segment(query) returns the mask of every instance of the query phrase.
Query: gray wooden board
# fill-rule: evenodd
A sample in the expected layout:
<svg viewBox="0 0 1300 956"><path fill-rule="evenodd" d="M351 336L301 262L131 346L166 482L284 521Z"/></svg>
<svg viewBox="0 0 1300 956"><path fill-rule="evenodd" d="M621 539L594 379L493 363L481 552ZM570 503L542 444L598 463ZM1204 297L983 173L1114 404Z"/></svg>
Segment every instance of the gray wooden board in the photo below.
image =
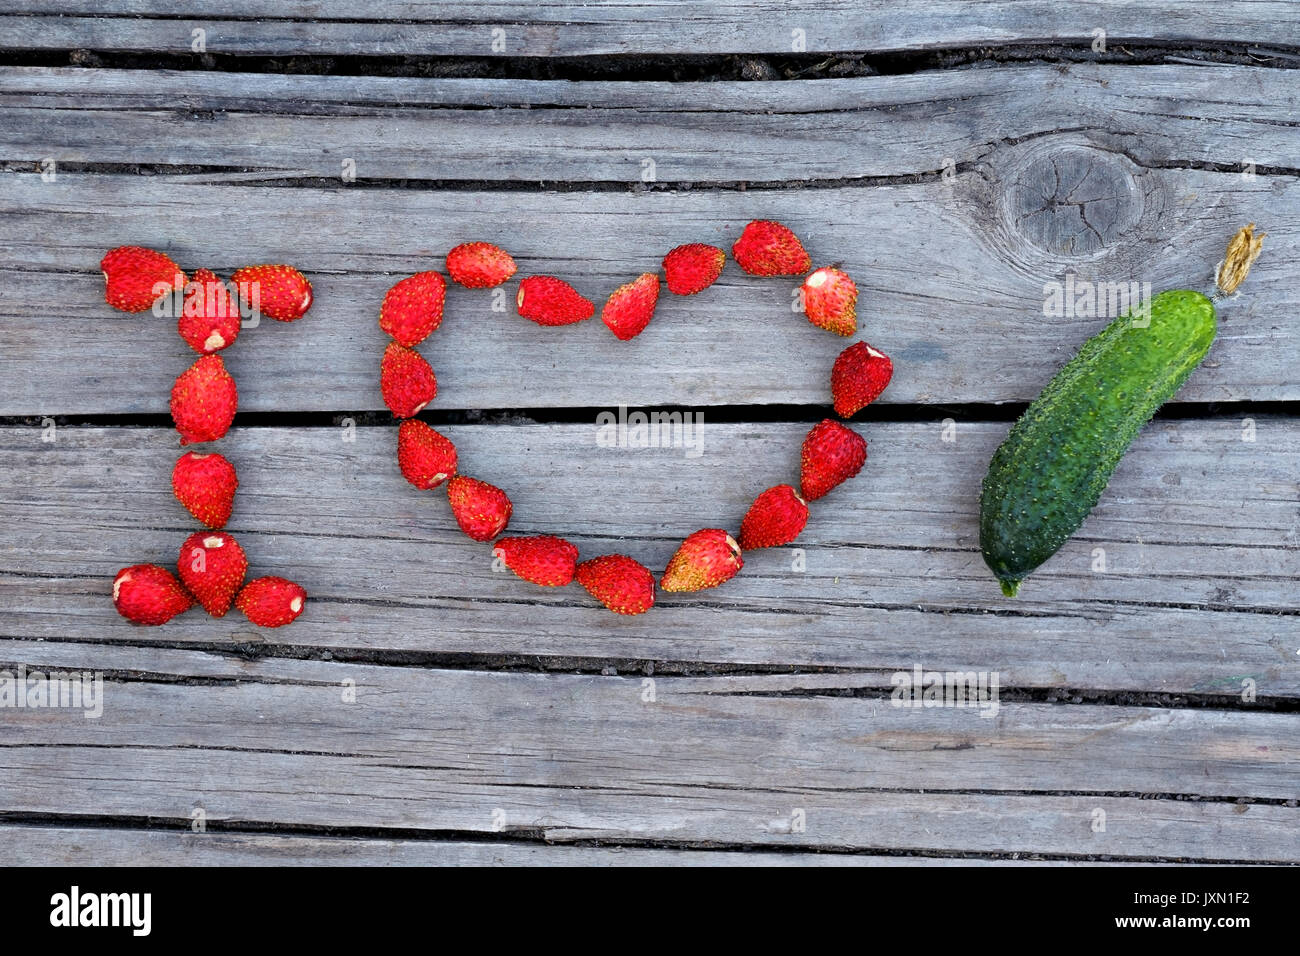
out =
<svg viewBox="0 0 1300 956"><path fill-rule="evenodd" d="M860 335L895 358L896 376L881 402L1026 401L1107 317L1045 318L1045 282L1065 283L1069 267L1090 281L1151 283L1151 288L1204 287L1225 243L1239 225L1257 220L1273 234L1241 297L1224 305L1217 348L1179 394L1187 401L1282 400L1300 396L1293 358L1300 333L1294 281L1300 187L1293 178L1160 170L1141 175L1175 205L1091 264L1015 240L976 198L984 181L976 172L945 183L799 191L604 193L431 192L411 190L279 189L187 183L163 177L0 174L0 258L0 415L166 412L171 380L194 358L164 318L118 314L104 304L98 262L105 250L128 242L166 248L188 268L205 265L227 273L243 263L289 260L312 275L318 297L308 317L293 325L265 322L225 352L247 410L382 409L377 372L385 338L374 322L385 288L407 272L440 267L446 249L468 239L502 240L520 257L522 272L564 275L598 303L617 285L657 265L663 252L686 240L729 244L752 217L781 218L805 236L817 262L841 260L859 282ZM490 290L449 290L446 320L422 348L439 375L438 408L827 403L829 368L845 341L811 326L791 305L796 282L743 276L733 265L711 290L687 299L666 294L649 329L631 343L618 343L597 320L566 328L541 328L514 315L512 284L495 312ZM323 360L331 370L327 384L318 373Z"/></svg>
<svg viewBox="0 0 1300 956"><path fill-rule="evenodd" d="M942 866L1117 865L1070 860L989 859L980 857L875 855L851 852L775 852L760 850L702 850L530 843L517 841L486 841L287 835L208 830L203 832L45 825L0 825L0 836L10 841L5 863L12 866L180 866L203 865L250 866L636 866L815 867Z"/></svg>
<svg viewBox="0 0 1300 956"><path fill-rule="evenodd" d="M803 83L690 84L546 83L10 69L0 73L0 158L22 161L203 164L265 172L156 176L56 174L54 183L22 173L0 177L0 198L10 211L0 226L3 414L164 411L168 383L188 353L177 337L160 333L166 321L115 314L101 302L97 262L104 249L127 241L165 247L186 265L229 270L253 260L290 258L317 281L317 304L303 325L246 331L249 341L278 336L256 359L275 390L244 388L246 409L380 409L375 366L383 340L373 320L382 291L402 273L442 266L442 252L465 238L494 238L517 253L524 271L561 273L597 302L679 242L706 240L728 246L750 217L780 217L800 231L818 263L841 259L860 284L861 333L897 358L898 375L881 402L1026 401L1105 316L1045 317L1045 284L1079 280L1204 288L1228 234L1253 219L1272 235L1243 297L1224 306L1224 328L1216 351L1180 394L1184 400L1293 399L1300 393L1291 369L1296 343L1295 175L1233 173L1242 160L1290 170L1298 139L1292 126L1300 70L1080 67L1064 73L1045 67ZM714 289L685 301L666 294L654 325L630 346L618 343L597 323L550 331L518 320L508 299L453 288L446 328L425 346L442 378L441 408L660 403L825 402L827 368L843 342L814 330L790 309L795 282L746 278L733 265ZM358 180L380 177L637 181L647 158L661 180L699 182L909 175L953 168L953 176L903 186L890 179L815 190L533 194L330 188L266 189L240 179L341 172L341 158L356 158ZM509 370L515 366L552 371L525 393ZM323 390L314 372L320 352L331 354L332 386ZM495 349L467 330L464 320L491 327ZM1228 166L1223 173L1164 166L1207 161ZM102 356L93 366L66 359L69 352ZM228 352L237 371L248 343Z"/></svg>
<svg viewBox="0 0 1300 956"><path fill-rule="evenodd" d="M321 827L366 827L511 834L544 841L611 840L982 853L1297 862L1297 766L1293 714L1004 702L992 720L969 708L894 708L887 697L805 696L800 678L596 676L417 669L310 661L250 661L189 651L5 641L0 649L10 666L109 669L97 720L71 708L7 709L0 765L0 806L6 813L153 819L183 826L199 807L206 822Z"/></svg>
<svg viewBox="0 0 1300 956"><path fill-rule="evenodd" d="M807 570L796 572L790 548L751 552L742 574L723 588L692 595L664 595L647 615L626 619L606 612L577 587L544 590L493 569L489 547L471 542L453 524L442 492L417 492L397 472L394 427L236 429L217 446L235 462L242 482L230 530L244 542L254 574L277 573L301 581L313 597L307 613L288 630L256 633L238 613L217 621L193 611L162 628L137 630L116 616L107 593L116 568L143 561L171 563L194 522L169 492L177 437L170 429L59 427L47 443L39 425L0 430L0 474L5 528L0 634L55 640L278 643L362 655L386 651L845 668L869 686L887 685L890 672L911 668L999 670L1004 686L1240 694L1249 678L1263 698L1294 695L1300 685L1300 642L1297 485L1300 426L1286 418L1260 417L1248 442L1237 419L1155 422L1139 438L1093 517L1014 600L1001 597L978 552L976 517L980 477L1007 424L962 421L948 443L940 423L878 423L861 426L871 456L863 474L819 503L800 542ZM700 457L688 458L683 448L598 448L596 425L475 425L443 428L460 450L462 471L505 487L516 505L511 532L562 534L588 556L620 550L661 571L680 539L700 526L736 528L751 499L764 487L795 479L803 424L710 425L705 418Z"/></svg>
<svg viewBox="0 0 1300 956"><path fill-rule="evenodd" d="M364 5L346 2L274 3L264 0L224 0L220 2L141 0L5 0L0 6L0 44L21 48L68 48L192 52L194 28L204 28L206 49L212 53L519 56L585 55L619 53L778 53L859 50L880 51L950 46L980 46L1043 40L1087 44L1103 29L1113 49L1128 40L1154 39L1166 44L1258 43L1280 45L1300 43L1300 22L1294 5L1279 0L1247 2L1096 0L968 3L951 0L829 2L825 0L603 4L484 2L469 4L408 1Z"/></svg>
<svg viewBox="0 0 1300 956"><path fill-rule="evenodd" d="M356 180L389 179L635 183L643 180L643 160L653 159L655 180L666 183L833 181L938 173L948 161L963 167L993 155L1001 144L1086 130L1092 142L1144 167L1204 162L1295 170L1300 70L1232 67L1074 65L1064 68L1043 65L801 82L572 82L474 79L430 79L12 67L0 68L0 159L251 168L264 178L308 176L339 180L344 159L353 160ZM1106 207L1094 201L1092 222L1106 229Z"/></svg>

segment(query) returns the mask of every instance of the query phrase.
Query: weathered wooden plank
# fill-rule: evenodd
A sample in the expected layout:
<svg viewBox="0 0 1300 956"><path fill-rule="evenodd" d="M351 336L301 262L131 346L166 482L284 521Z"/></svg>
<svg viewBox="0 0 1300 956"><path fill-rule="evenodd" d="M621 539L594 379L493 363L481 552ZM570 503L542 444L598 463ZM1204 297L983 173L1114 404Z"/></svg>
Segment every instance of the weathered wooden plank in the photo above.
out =
<svg viewBox="0 0 1300 956"><path fill-rule="evenodd" d="M1229 163L1244 140L1262 164L1288 163L1297 73L1247 69L1230 85L1221 70L1077 68L1067 75L1039 68L791 84L581 84L20 70L3 72L8 153L26 159L221 163L265 169L267 175L339 172L338 148L357 157L357 176L564 176L618 181L638 176L648 152L664 179L902 174L979 161L979 170L940 184L899 189L805 193L775 202L695 193L673 204L659 236L642 215L647 197L570 197L558 222L554 197L448 197L442 209L406 192L364 197L312 191L307 202L339 230L324 268L347 303L321 304L312 318L367 324L386 278L355 271L358 260L381 267L385 247L406 269L438 264L436 247L409 217L416 206L425 220L466 223L522 248L515 207L526 204L549 233L540 248L573 250L547 266L590 275L592 297L655 262L645 251L684 238L683 221L725 244L742 222L709 222L709 217L789 203L814 250L857 247L856 266L877 288L863 306L915 327L895 355L921 362L930 374L970 359L966 376L900 377L884 401L1028 398L1047 370L1011 365L1058 357L1060 320L1038 325L1052 343L991 358L1012 334L1023 341L1025 317L1043 312L1043 280L1061 281L1070 268L1086 279L1188 283L1186 259L1211 261L1228 230L1249 214L1273 223L1295 199L1294 177L1259 177L1248 185L1258 202L1243 202L1236 176L1195 174L1215 184L1213 199L1187 182L1188 172L1137 168L1120 150L1147 164L1209 159ZM576 382L562 381L539 397L542 404L602 402L616 382L633 390L627 401L823 401L825 368L837 344L787 322L770 353L810 352L810 366L798 382L775 360L751 370L713 355L711 382L660 372L700 346L692 326L642 339L665 344L630 376L612 363L575 379L594 388L575 396ZM51 387L69 366L36 351L53 339L37 323L48 301L96 300L91 287L67 285L101 251L82 248L31 264L49 274L14 276L13 377L33 384L9 392L8 412L45 412L49 393L76 397L67 411L102 411L105 384L119 410L158 410L166 389L160 365L130 349L103 363L121 377ZM1295 397L1282 357L1293 342L1294 295L1284 285L1267 286L1262 265L1250 288L1247 342L1189 384L1185 398ZM997 209L1064 161L1077 162L1130 196L1131 225L1114 209L1091 261L1041 248L1061 240L1093 243L1069 202L1057 223L1036 214L1009 228ZM128 234L174 241L185 229L215 239L210 208L248 204L249 187L204 195L167 181L164 200L133 197L129 217L105 230L105 246ZM299 372L280 371L291 407L321 408L325 394L353 407L377 407L372 369L333 323L299 346L340 352L345 391L310 388ZM720 332L770 307L754 283L661 309L696 315ZM564 334L521 332L524 364L588 364L592 346L623 349L589 329ZM460 407L520 403L475 375L444 390L444 401ZM111 210L121 180L75 177L75 213ZM62 178L10 199L36 206L14 231L40 229ZM237 216L221 250L193 249L194 255L241 263L249 238ZM1295 263L1272 224L1269 258L1278 283ZM257 205L291 221L305 208L297 191ZM995 143L1082 124L1092 132L1048 137L990 151ZM1217 89L1254 89L1264 106L1226 105ZM359 236L355 222L379 202L388 207L383 226ZM597 207L639 212L635 234L621 219L591 221ZM834 204L858 214L838 228L816 215ZM176 221L181 196L191 197L204 223ZM93 326L75 348L114 349ZM935 330L978 339L948 353ZM457 368L483 359L476 347L449 356ZM248 112L237 122L216 119L242 98ZM1129 131L1113 132L1116 107L1134 118ZM745 374L749 386L724 391L725 377ZM992 360L1012 374L996 380L986 374ZM621 242L626 261L600 261ZM937 148L918 159L916 144L929 138ZM956 331L947 325L953 312L971 320ZM470 105L551 109L459 109ZM453 225L448 245L467 234ZM397 230L419 234L415 248ZM266 243L265 257L288 255ZM953 236L953 215L968 221ZM863 221L881 225L864 237Z"/></svg>
<svg viewBox="0 0 1300 956"><path fill-rule="evenodd" d="M379 179L547 181L640 183L652 159L654 179L670 183L776 182L935 174L947 164L968 167L1004 144L1061 130L1088 131L1091 140L1144 166L1202 162L1294 168L1296 134L1291 122L1300 100L1300 70L1155 66L1141 68L1079 64L1068 67L1030 66L837 80L789 82L630 83L420 79L115 70L0 68L0 160L250 167L265 177L301 176L339 180L345 159L357 181Z"/></svg>
<svg viewBox="0 0 1300 956"><path fill-rule="evenodd" d="M0 825L0 835L12 841L5 862L11 866L180 866L209 865L240 866L622 866L830 867L921 866L925 867L976 866L1070 866L1115 865L1069 860L992 859L973 857L910 856L836 852L767 852L760 850L700 850L528 843L289 835L210 831L201 833L127 828L95 828L48 825Z"/></svg>
<svg viewBox="0 0 1300 956"><path fill-rule="evenodd" d="M331 662L227 660L225 680L212 680L210 657L190 684L158 677L192 652L83 647L86 668L114 662L122 671L107 675L99 719L69 708L6 709L6 744L0 751L0 810L187 821L199 807L208 821L516 833L550 841L609 839L895 850L1295 862L1296 784L1295 714L1003 703L992 720L969 708L894 708L887 697L805 696L801 678L656 678L492 673L348 665ZM7 663L46 667L45 644L5 642Z"/></svg>
<svg viewBox="0 0 1300 956"><path fill-rule="evenodd" d="M1 5L4 46L192 52L194 28L203 28L208 52L266 54L421 54L543 56L625 53L777 53L861 50L874 52L965 45L983 46L1030 41L1091 42L1097 29L1106 31L1112 45L1132 41L1300 44L1300 24L1294 6L1281 1L1213 3L1195 0L1173 4L1151 0L1093 0L1064 4L1043 0L970 4L949 0L831 2L827 0L599 4L493 2L450 4L414 0L366 5L363 17L355 4L336 2L276 4L261 0L225 0L215 3L122 0L5 0Z"/></svg>
<svg viewBox="0 0 1300 956"><path fill-rule="evenodd" d="M789 548L749 553L743 573L722 589L694 595L663 595L653 612L630 620L607 613L577 587L543 590L491 569L490 550L459 533L439 493L420 494L404 482L396 468L394 428L236 429L218 446L239 468L241 486L231 527L250 555L253 572L282 574L301 581L315 599L291 629L257 634L237 613L216 621L194 611L159 629L134 629L115 615L107 593L116 568L141 561L170 562L194 523L169 493L176 435L167 429L58 428L48 444L38 426L0 430L0 518L9 530L0 557L0 634L54 640L284 643L345 654L405 652L587 658L640 669L645 661L845 668L869 686L888 686L890 673L911 668L999 670L1005 686L1241 694L1249 678L1261 698L1294 695L1300 685L1300 625L1294 583L1300 576L1297 468L1300 424L1261 416L1248 443L1237 419L1156 422L1139 437L1093 517L1014 601L1002 597L978 554L978 485L1005 423L956 422L952 443L939 423L866 424L871 458L863 475L819 504L802 538L804 571ZM711 425L705 418L701 457L687 458L683 448L598 448L595 425L446 426L460 450L463 471L505 486L515 503L514 532L568 535L586 556L621 550L661 570L682 537L699 527L735 527L760 489L795 477L802 424Z"/></svg>
<svg viewBox="0 0 1300 956"><path fill-rule="evenodd" d="M226 352L246 410L383 409L376 378L385 338L374 321L385 288L401 274L441 265L444 251L467 238L502 241L519 257L522 271L562 274L599 303L615 286L656 265L664 251L686 240L729 244L751 218L781 218L804 236L816 262L841 260L859 282L861 334L895 358L897 373L882 402L1028 401L1080 342L1107 322L1107 317L1045 318L1045 283L1065 284L1070 269L1084 282L1149 282L1152 289L1205 284L1228 236L1245 221L1258 221L1272 235L1242 297L1223 306L1221 341L1179 395L1189 402L1300 398L1290 358L1300 338L1294 281L1300 237L1288 210L1300 207L1300 183L1290 177L1256 177L1192 170L1136 170L1132 181L1145 198L1141 224L1089 257L1052 249L1072 226L1054 221L1011 228L981 171L942 181L872 188L624 193L433 192L403 189L293 189L184 183L165 177L12 174L0 176L0 256L6 264L0 275L0 415L165 412L172 378L193 357L165 319L116 314L103 303L98 261L105 249L131 242L168 248L186 268L205 265L225 273L248 262L289 260L312 275L318 295L310 316L291 326L266 321ZM732 265L713 289L689 299L665 295L652 326L631 344L618 343L597 320L562 329L542 329L513 315L513 285L497 300L486 290L449 290L447 321L423 348L440 376L439 408L826 403L829 367L845 342L810 326L791 306L795 283L744 276ZM1002 182L1015 182L1015 167L1046 176L1062 151L1114 173L1128 162L1065 137L1074 145L1021 144L1038 152L1009 156ZM519 367L543 373L520 385Z"/></svg>

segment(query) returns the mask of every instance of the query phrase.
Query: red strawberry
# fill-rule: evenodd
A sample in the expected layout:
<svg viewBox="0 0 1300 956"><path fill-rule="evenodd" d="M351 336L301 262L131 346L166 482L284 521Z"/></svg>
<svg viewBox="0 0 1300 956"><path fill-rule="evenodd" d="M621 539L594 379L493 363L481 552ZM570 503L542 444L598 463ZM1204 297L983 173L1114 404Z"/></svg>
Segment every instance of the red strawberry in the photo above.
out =
<svg viewBox="0 0 1300 956"><path fill-rule="evenodd" d="M876 399L888 385L892 377L893 365L889 357L861 340L847 348L835 359L831 376L831 389L835 411L843 418L849 418Z"/></svg>
<svg viewBox="0 0 1300 956"><path fill-rule="evenodd" d="M381 363L381 392L385 403L397 418L410 418L428 405L436 395L437 385L435 374L428 362L416 350L392 342L386 347Z"/></svg>
<svg viewBox="0 0 1300 956"><path fill-rule="evenodd" d="M745 272L761 276L800 275L808 272L811 267L811 260L798 239L787 227L777 222L759 220L750 222L732 248L733 257Z"/></svg>
<svg viewBox="0 0 1300 956"><path fill-rule="evenodd" d="M122 569L116 575L113 584L113 601L118 612L133 623L152 626L161 625L194 605L194 599L171 572L157 565L141 564Z"/></svg>
<svg viewBox="0 0 1300 956"><path fill-rule="evenodd" d="M424 490L435 488L457 472L457 453L453 443L424 422L414 419L401 422L398 431L398 462L403 475L414 487Z"/></svg>
<svg viewBox="0 0 1300 956"><path fill-rule="evenodd" d="M248 564L243 550L228 533L221 531L207 531L194 533L181 546L178 561L179 578L210 615L220 618L227 613L244 580Z"/></svg>
<svg viewBox="0 0 1300 956"><path fill-rule="evenodd" d="M284 264L265 264L240 268L233 273L231 279L241 299L248 307L265 316L281 321L292 322L302 317L311 307L313 300L313 291L310 281L297 269Z"/></svg>
<svg viewBox="0 0 1300 956"><path fill-rule="evenodd" d="M170 405L172 417L181 436L181 445L218 440L225 435L236 413L238 398L236 386L219 355L208 355L199 358L177 378L172 388Z"/></svg>
<svg viewBox="0 0 1300 956"><path fill-rule="evenodd" d="M744 566L740 545L723 529L703 529L687 537L669 562L660 584L663 590L671 592L697 591L717 586L732 578Z"/></svg>
<svg viewBox="0 0 1300 956"><path fill-rule="evenodd" d="M100 265L106 281L105 298L108 303L119 310L134 313L147 310L159 299L175 289L183 288L186 283L185 275L171 258L161 252L138 246L122 246L111 250L102 257Z"/></svg>
<svg viewBox="0 0 1300 956"><path fill-rule="evenodd" d="M530 276L521 280L517 297L517 307L520 315L544 326L557 326L570 324L589 319L594 313L594 304L582 296L570 284L551 276Z"/></svg>
<svg viewBox="0 0 1300 956"><path fill-rule="evenodd" d="M248 582L238 593L234 600L235 605L257 627L276 628L292 622L301 614L307 597L305 590L298 584L280 577L264 576Z"/></svg>
<svg viewBox="0 0 1300 956"><path fill-rule="evenodd" d="M805 311L811 323L819 327L843 336L848 336L856 332L856 308L857 290L856 285L846 273L835 267L823 267L809 275L800 290Z"/></svg>
<svg viewBox="0 0 1300 956"><path fill-rule="evenodd" d="M806 501L821 498L840 483L856 475L864 465L867 455L867 442L849 428L831 419L825 419L810 430L803 443L801 457L801 492Z"/></svg>
<svg viewBox="0 0 1300 956"><path fill-rule="evenodd" d="M804 499L797 494L791 485L783 484L768 489L758 496L742 520L739 544L744 551L761 548L787 545L794 541L804 528L808 520L809 510Z"/></svg>
<svg viewBox="0 0 1300 956"><path fill-rule="evenodd" d="M541 586L566 586L573 580L577 563L578 549L565 539L553 536L536 536L532 537L503 537L497 541L493 553L502 559L506 567L525 580Z"/></svg>
<svg viewBox="0 0 1300 956"><path fill-rule="evenodd" d="M240 331L241 318L238 306L225 284L210 269L195 270L192 281L187 285L180 316L178 320L178 332L194 351L204 355L220 351L234 342Z"/></svg>
<svg viewBox="0 0 1300 956"><path fill-rule="evenodd" d="M580 584L594 597L615 613L633 615L644 613L654 604L655 587L654 576L645 566L625 555L615 554L597 557L579 564L576 570L576 576Z"/></svg>
<svg viewBox="0 0 1300 956"><path fill-rule="evenodd" d="M657 273L645 273L632 282L619 287L609 297L602 311L602 320L618 339L626 341L641 333L652 318L659 294L659 279Z"/></svg>
<svg viewBox="0 0 1300 956"><path fill-rule="evenodd" d="M211 529L220 529L225 525L231 514L234 494L238 486L236 469L223 455L187 452L176 461L172 475L172 483L175 496L197 519Z"/></svg>
<svg viewBox="0 0 1300 956"><path fill-rule="evenodd" d="M414 348L439 326L442 320L446 288L445 279L435 271L424 271L405 278L394 284L385 295L380 309L379 326L398 343L409 348Z"/></svg>
<svg viewBox="0 0 1300 956"><path fill-rule="evenodd" d="M725 250L711 245L697 243L677 246L664 257L663 264L668 288L673 294L684 295L695 294L712 285L721 274L726 258Z"/></svg>
<svg viewBox="0 0 1300 956"><path fill-rule="evenodd" d="M489 541L501 533L508 524L512 511L512 505L505 492L488 483L475 479L457 475L447 482L448 495L453 514L462 530L471 538L477 541Z"/></svg>
<svg viewBox="0 0 1300 956"><path fill-rule="evenodd" d="M517 270L516 263L510 255L498 246L485 242L472 242L458 245L447 253L446 268L451 278L460 285L469 288L486 288L498 286L514 275Z"/></svg>

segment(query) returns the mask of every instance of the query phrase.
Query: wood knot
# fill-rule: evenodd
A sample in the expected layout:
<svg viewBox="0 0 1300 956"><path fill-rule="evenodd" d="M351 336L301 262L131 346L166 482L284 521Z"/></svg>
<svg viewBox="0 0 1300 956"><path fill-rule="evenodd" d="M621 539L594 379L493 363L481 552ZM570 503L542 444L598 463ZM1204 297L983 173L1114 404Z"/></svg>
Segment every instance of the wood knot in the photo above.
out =
<svg viewBox="0 0 1300 956"><path fill-rule="evenodd" d="M1052 255L1075 257L1099 254L1115 244L1141 222L1144 194L1132 171L1132 164L1120 155L1087 145L1071 144L1028 150L1008 175L1002 202L1007 227L1027 242Z"/></svg>

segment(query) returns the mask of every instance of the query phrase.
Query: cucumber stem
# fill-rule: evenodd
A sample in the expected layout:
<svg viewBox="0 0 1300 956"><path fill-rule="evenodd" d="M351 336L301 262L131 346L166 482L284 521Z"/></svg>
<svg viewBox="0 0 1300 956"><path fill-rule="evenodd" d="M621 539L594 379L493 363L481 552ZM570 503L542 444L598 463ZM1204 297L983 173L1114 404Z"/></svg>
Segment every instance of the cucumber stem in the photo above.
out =
<svg viewBox="0 0 1300 956"><path fill-rule="evenodd" d="M1267 234L1254 235L1255 224L1251 223L1237 231L1229 242L1224 258L1217 267L1215 277L1217 290L1210 298L1217 300L1224 296L1231 295L1246 278L1252 266L1262 251L1262 240Z"/></svg>

